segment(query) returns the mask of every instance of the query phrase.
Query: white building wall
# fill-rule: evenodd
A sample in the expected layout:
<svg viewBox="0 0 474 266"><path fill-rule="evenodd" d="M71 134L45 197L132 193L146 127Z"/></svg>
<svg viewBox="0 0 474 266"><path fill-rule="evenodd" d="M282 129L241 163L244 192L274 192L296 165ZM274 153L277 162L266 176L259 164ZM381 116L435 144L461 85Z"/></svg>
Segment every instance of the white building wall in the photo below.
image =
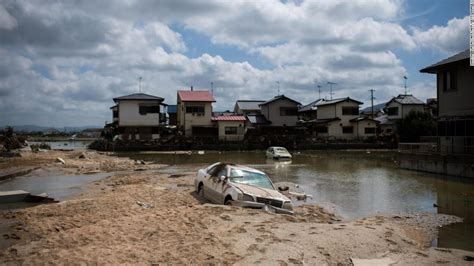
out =
<svg viewBox="0 0 474 266"><path fill-rule="evenodd" d="M281 100L278 100L265 105L261 106L262 113L268 120L272 122L270 126L296 126L298 119L298 115L290 116L280 116L280 107L286 107L297 108L298 106L296 103L285 99Z"/></svg>
<svg viewBox="0 0 474 266"><path fill-rule="evenodd" d="M389 112L387 112L388 118L391 119L401 119L402 117L402 113L403 113L402 109L402 105L400 103L393 101L387 105L387 110L392 107L398 107L398 114L396 115L389 115Z"/></svg>
<svg viewBox="0 0 474 266"><path fill-rule="evenodd" d="M119 101L119 126L159 126L159 113L149 113L145 115L141 115L139 112L139 105L158 105L158 103L151 103L150 101L129 100L125 101Z"/></svg>
<svg viewBox="0 0 474 266"><path fill-rule="evenodd" d="M217 121L218 127L218 135L220 140L229 141L238 141L243 140L245 132L245 121ZM225 132L225 128L227 127L237 127L237 135L226 135Z"/></svg>

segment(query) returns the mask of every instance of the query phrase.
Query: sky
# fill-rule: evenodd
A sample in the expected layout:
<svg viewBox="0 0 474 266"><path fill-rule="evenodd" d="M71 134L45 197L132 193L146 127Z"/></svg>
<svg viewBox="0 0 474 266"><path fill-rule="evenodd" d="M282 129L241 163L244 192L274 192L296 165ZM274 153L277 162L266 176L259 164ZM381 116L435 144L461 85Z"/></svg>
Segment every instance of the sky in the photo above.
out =
<svg viewBox="0 0 474 266"><path fill-rule="evenodd" d="M112 1L60 0L0 0L0 125L78 126L91 125L101 126L112 120L110 107L114 104L112 98L138 92L140 76L142 92L165 98L166 104L176 104L177 90L210 89L212 81L216 100L214 111L232 110L237 99L266 100L278 95L278 85L281 93L306 105L319 97L318 84L323 98L351 97L369 106L370 89L374 89L375 103L381 103L405 91L403 76L407 76L407 92L423 100L436 96L434 75L419 73L420 69L469 48L469 0L285 0L232 0L118 0ZM332 96L327 82L334 82Z"/></svg>

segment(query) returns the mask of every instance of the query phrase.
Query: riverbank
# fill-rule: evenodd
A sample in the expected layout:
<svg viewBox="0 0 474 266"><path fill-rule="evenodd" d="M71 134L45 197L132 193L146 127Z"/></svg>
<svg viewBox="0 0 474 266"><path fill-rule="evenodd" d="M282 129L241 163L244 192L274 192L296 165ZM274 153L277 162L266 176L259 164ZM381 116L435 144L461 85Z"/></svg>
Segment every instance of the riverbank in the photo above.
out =
<svg viewBox="0 0 474 266"><path fill-rule="evenodd" d="M215 264L233 263L242 265L259 263L270 264L351 264L351 258L373 259L384 258L399 264L431 264L436 263L467 264L463 256L474 256L473 252L450 249L429 248L439 226L456 221L453 216L432 214L402 215L381 215L343 222L335 215L315 205L304 205L296 207L294 216L272 214L261 211L206 203L194 193L193 180L198 165L191 165L186 172L167 174L158 170L164 165L148 163L91 152L50 152L24 155L19 158L1 159L0 171L4 171L12 165L22 165L29 167L53 168L68 173L90 173L126 171L89 184L82 194L73 199L56 204L43 205L17 211L1 213L2 221L1 229L4 241L8 241L8 246L0 252L0 263L53 263L57 264L82 263L116 264L120 263ZM58 157L64 159L65 165L55 161Z"/></svg>

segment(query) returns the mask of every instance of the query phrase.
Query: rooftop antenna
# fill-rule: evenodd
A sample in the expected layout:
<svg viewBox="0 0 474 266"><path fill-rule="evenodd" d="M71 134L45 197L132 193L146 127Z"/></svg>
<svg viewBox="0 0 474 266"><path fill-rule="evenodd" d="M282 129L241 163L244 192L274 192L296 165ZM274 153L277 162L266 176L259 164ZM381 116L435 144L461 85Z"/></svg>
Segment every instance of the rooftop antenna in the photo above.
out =
<svg viewBox="0 0 474 266"><path fill-rule="evenodd" d="M330 100L332 100L332 97L334 93L333 94L332 87L333 85L337 85L337 83L331 82L329 81L326 83L330 85L330 94L329 92L330 96Z"/></svg>
<svg viewBox="0 0 474 266"><path fill-rule="evenodd" d="M213 95L214 85L214 83L213 82L209 83L211 84L211 95Z"/></svg>
<svg viewBox="0 0 474 266"><path fill-rule="evenodd" d="M281 95L280 94L280 82L278 81L276 82L277 86L277 90L278 92L277 96Z"/></svg>
<svg viewBox="0 0 474 266"><path fill-rule="evenodd" d="M407 95L407 84L406 86L407 81L407 77L405 76L403 76L404 80L405 95Z"/></svg>
<svg viewBox="0 0 474 266"><path fill-rule="evenodd" d="M139 93L141 93L141 82L143 78L141 77L138 78L139 82Z"/></svg>

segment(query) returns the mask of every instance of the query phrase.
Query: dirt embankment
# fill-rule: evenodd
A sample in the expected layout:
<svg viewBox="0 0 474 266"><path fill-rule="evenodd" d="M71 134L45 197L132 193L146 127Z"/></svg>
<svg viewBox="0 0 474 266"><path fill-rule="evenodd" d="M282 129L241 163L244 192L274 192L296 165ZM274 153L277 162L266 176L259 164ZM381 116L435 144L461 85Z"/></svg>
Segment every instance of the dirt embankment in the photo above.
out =
<svg viewBox="0 0 474 266"><path fill-rule="evenodd" d="M474 256L472 252L442 249L427 248L427 239L417 235L428 236L429 232L417 229L419 219L408 216L378 216L342 223L332 214L317 206L297 206L295 216L271 214L261 211L206 203L194 193L193 182L195 172L182 173L178 175L171 175L150 171L138 171L131 174L120 174L90 184L87 193L73 200L0 214L1 219L7 226L2 238L10 241L10 247L0 251L0 263L22 263L37 264L42 263L67 264L71 263L128 264L237 264L244 265L260 263L273 265L300 264L322 265L327 264L351 264L350 258L363 258L368 259L385 258L396 264L432 264L436 263L467 264L462 257L466 255ZM127 162L111 157L107 160L105 155L93 155L102 162L86 169L119 169L122 164L139 168L143 167L132 161ZM70 167L76 171L82 171L82 159L78 159L78 167ZM425 214L427 220L440 220L435 216ZM70 153L64 160L76 161ZM144 165L153 170L157 165ZM429 228L436 225L428 222ZM58 167L55 162L47 162Z"/></svg>

